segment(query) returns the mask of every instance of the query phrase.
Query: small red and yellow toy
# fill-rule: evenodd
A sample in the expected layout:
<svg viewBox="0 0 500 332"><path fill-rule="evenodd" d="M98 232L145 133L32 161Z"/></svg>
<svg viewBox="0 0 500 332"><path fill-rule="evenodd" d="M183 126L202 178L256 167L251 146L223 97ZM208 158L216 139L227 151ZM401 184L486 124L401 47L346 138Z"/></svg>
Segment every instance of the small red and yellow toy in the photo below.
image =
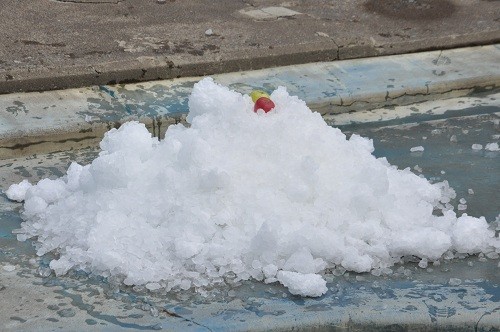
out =
<svg viewBox="0 0 500 332"><path fill-rule="evenodd" d="M254 112L256 112L260 109L261 109L266 113L267 113L276 107L273 101L271 100L269 95L265 92L261 90L255 90L251 92L250 96L255 104L254 107Z"/></svg>

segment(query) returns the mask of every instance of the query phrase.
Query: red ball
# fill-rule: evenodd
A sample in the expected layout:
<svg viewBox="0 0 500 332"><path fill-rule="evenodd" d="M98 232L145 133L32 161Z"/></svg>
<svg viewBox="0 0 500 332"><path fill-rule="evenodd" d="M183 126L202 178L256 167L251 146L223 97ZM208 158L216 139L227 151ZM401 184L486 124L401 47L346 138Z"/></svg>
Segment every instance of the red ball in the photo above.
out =
<svg viewBox="0 0 500 332"><path fill-rule="evenodd" d="M260 109L261 109L266 113L267 113L272 110L275 106L274 102L270 99L266 97L260 97L255 103L254 108L254 112L256 112Z"/></svg>

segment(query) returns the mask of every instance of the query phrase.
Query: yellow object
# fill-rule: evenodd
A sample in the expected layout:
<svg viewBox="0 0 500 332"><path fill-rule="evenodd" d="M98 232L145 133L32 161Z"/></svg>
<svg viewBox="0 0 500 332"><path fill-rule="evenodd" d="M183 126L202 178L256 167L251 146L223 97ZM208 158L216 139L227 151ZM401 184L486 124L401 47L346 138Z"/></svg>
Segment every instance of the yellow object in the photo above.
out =
<svg viewBox="0 0 500 332"><path fill-rule="evenodd" d="M270 98L269 94L261 90L255 90L251 92L250 96L253 102L255 103L259 98L263 97Z"/></svg>

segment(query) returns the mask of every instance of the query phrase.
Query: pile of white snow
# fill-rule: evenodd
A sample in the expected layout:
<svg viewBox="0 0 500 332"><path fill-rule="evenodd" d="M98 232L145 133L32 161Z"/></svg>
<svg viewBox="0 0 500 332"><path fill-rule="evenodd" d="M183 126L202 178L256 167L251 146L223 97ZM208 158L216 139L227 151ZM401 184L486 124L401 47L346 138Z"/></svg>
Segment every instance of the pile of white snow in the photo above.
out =
<svg viewBox="0 0 500 332"><path fill-rule="evenodd" d="M101 275L120 277L126 285L144 285L148 288L174 290L194 288L200 292L217 284L253 278L268 283L279 281L293 293L305 296L320 296L327 291L325 280L319 274L327 268L337 267L357 272L384 271L406 255L416 255L427 262L437 260L450 251L461 253L500 252L500 241L489 228L485 219L455 214L448 203L455 193L446 183L432 184L408 170L399 170L382 158L374 158L372 141L355 135L348 139L340 130L328 126L319 114L311 112L302 100L289 96L284 88L277 89L271 96L276 105L275 111L254 114L251 98L215 84L209 77L196 84L189 100L188 128L180 124L170 127L163 141L153 138L142 123L130 122L108 132L100 144L102 151L90 165L71 164L64 177L55 180L45 179L32 186L26 180L6 191L9 198L24 202L22 229L17 232L20 241L37 236L37 255L54 252L60 256L49 265L59 275L71 269L79 269ZM433 215L434 209L442 209L443 216Z"/></svg>

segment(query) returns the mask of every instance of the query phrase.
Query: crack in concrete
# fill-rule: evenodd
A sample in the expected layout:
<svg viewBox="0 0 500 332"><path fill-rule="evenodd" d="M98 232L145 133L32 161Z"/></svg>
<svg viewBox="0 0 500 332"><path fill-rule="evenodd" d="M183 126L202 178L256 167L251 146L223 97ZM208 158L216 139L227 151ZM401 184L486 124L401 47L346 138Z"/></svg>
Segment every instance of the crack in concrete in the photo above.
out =
<svg viewBox="0 0 500 332"><path fill-rule="evenodd" d="M447 94L453 92L460 92L464 91L473 90L477 88L477 86L472 87L468 87L457 89L452 89L444 91L438 92L429 92L429 88L426 84L426 92L424 93L411 93L405 92L402 94L395 96L389 96L389 91L387 91L387 94L385 99L386 101L391 100L395 100L399 98L407 96L411 97L420 96L427 96L442 95Z"/></svg>
<svg viewBox="0 0 500 332"><path fill-rule="evenodd" d="M159 116L152 118L152 123L153 137L157 137L159 141L162 138L160 137L161 133L161 126L162 124L161 117ZM156 136L156 126L158 132Z"/></svg>
<svg viewBox="0 0 500 332"><path fill-rule="evenodd" d="M84 136L86 137L76 138L72 138L60 140L51 141L47 140L33 142L27 143L19 143L12 146L3 146L2 148L9 150L13 150L24 149L28 147L34 146L46 143L55 144L70 142L82 142L82 141L95 139L98 137L94 136Z"/></svg>
<svg viewBox="0 0 500 332"><path fill-rule="evenodd" d="M183 319L184 320L192 323L196 325L207 329L208 331L213 332L212 329L207 326L204 325L193 320L182 316L165 308L161 308L161 311L168 315L169 316Z"/></svg>
<svg viewBox="0 0 500 332"><path fill-rule="evenodd" d="M58 42L52 43L45 43L32 40L20 40L20 42L26 45L46 46L57 47L65 47L66 45L66 44Z"/></svg>
<svg viewBox="0 0 500 332"><path fill-rule="evenodd" d="M317 35L328 38L336 47L336 55L334 60L339 60L340 54L340 47L337 43L332 37L325 33L321 32L316 32L316 36ZM311 15L305 14L309 16Z"/></svg>
<svg viewBox="0 0 500 332"><path fill-rule="evenodd" d="M478 331L480 321L486 316L496 312L499 311L500 311L500 307L498 307L490 311L483 313L477 322L476 322L474 330L476 332Z"/></svg>
<svg viewBox="0 0 500 332"><path fill-rule="evenodd" d="M91 68L99 75L103 74L102 73L102 72L97 70L96 68L92 67Z"/></svg>
<svg viewBox="0 0 500 332"><path fill-rule="evenodd" d="M340 47L335 40L331 37L330 38L332 42L333 42L337 49L336 50L336 60L339 60L340 58Z"/></svg>
<svg viewBox="0 0 500 332"><path fill-rule="evenodd" d="M348 107L349 106L353 106L354 104L361 103L369 104L370 103L369 101L361 100L357 100L353 101L350 103L345 103L341 97L340 98L340 104L336 104L332 103L329 105L334 106L344 106Z"/></svg>
<svg viewBox="0 0 500 332"><path fill-rule="evenodd" d="M86 1L82 0L50 0L53 2L65 3L84 4L118 4L123 2L126 0L108 0L110 1L102 0L97 0L93 1L89 0Z"/></svg>
<svg viewBox="0 0 500 332"><path fill-rule="evenodd" d="M387 91L383 101L387 102L388 101L394 101L402 97L409 96L407 97L426 96L431 96L442 95L447 94L453 92L460 92L464 91L473 90L478 87L472 87L460 89L452 89L440 92L436 92L432 93L429 92L429 88L430 87L426 86L427 90L425 93L411 93L405 92L402 94L395 96L389 96L389 91ZM355 100L349 103L347 103L343 100L342 96L338 95L340 100L340 104L331 103L328 105L337 106L352 106L357 103L363 103L368 104L373 103L378 101L374 100Z"/></svg>
<svg viewBox="0 0 500 332"><path fill-rule="evenodd" d="M443 52L441 49L438 56L435 60L435 64L437 65L438 64Z"/></svg>

